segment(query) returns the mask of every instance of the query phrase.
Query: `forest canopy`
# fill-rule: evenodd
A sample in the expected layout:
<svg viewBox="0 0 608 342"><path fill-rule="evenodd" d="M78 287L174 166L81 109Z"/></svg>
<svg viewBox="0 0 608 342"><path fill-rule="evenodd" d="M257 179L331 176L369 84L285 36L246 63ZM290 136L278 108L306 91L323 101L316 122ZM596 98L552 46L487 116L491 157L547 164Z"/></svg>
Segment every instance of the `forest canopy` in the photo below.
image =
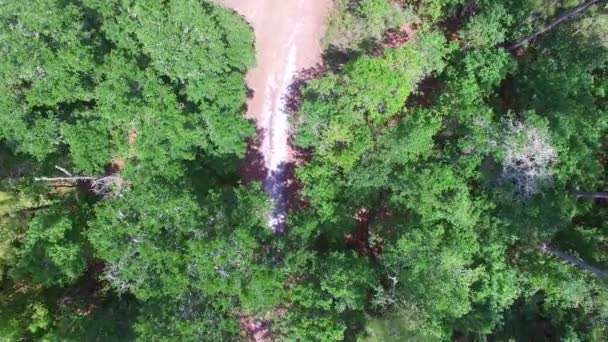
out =
<svg viewBox="0 0 608 342"><path fill-rule="evenodd" d="M257 321L278 341L528 340L604 341L608 339L608 140L608 18L605 1L469 0L335 0L324 43L325 71L302 87L300 105L292 117L293 143L305 158L295 172L303 205L288 212L286 234L274 235L267 225L270 202L259 183L242 184L237 168L256 129L243 115L248 92L243 75L255 65L253 32L241 16L206 0L29 0L0 2L0 336L8 341L230 341L245 339L242 322ZM553 27L551 22L584 8Z"/></svg>
<svg viewBox="0 0 608 342"><path fill-rule="evenodd" d="M217 340L236 335L236 323L230 317L233 303L251 278L240 269L261 276L269 266L261 263L256 274L254 253L266 233L265 223L266 201L255 188L242 188L235 179L236 161L245 154L246 138L254 134L253 126L240 115L247 95L243 75L253 64L253 34L243 20L226 10L204 1L69 1L39 0L2 2L0 10L0 82L2 162L3 187L15 202L2 211L2 276L0 334L10 340L129 340L135 336L187 340Z"/></svg>

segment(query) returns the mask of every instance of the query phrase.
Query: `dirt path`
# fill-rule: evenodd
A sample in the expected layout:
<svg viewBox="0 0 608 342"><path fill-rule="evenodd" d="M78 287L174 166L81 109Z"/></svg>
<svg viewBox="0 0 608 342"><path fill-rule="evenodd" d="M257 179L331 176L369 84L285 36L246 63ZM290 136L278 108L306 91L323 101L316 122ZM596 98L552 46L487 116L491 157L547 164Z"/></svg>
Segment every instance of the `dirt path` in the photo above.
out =
<svg viewBox="0 0 608 342"><path fill-rule="evenodd" d="M256 120L258 131L258 140L252 144L243 168L246 178L263 181L266 190L272 198L274 209L268 224L278 233L283 232L287 202L286 192L291 182L289 172L293 167L293 153L288 142L290 131L285 98L297 72L314 66L321 61L321 50L319 42L323 34L325 21L328 14L332 0L219 0L217 1L244 16L255 30L257 66L247 74L247 85L253 92L253 97L249 100L247 117Z"/></svg>

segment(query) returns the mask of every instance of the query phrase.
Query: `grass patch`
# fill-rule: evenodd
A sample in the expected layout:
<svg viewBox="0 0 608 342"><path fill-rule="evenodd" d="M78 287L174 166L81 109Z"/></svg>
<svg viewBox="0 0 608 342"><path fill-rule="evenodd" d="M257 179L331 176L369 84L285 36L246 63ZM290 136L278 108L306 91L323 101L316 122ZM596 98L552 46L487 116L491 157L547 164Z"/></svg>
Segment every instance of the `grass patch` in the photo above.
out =
<svg viewBox="0 0 608 342"><path fill-rule="evenodd" d="M358 337L357 342L377 342L418 341L423 342L435 340L420 336L417 332L408 329L408 325L403 316L393 314L385 317L373 318L368 321L364 331Z"/></svg>
<svg viewBox="0 0 608 342"><path fill-rule="evenodd" d="M10 213L14 207L19 201L14 199L10 194L6 192L0 191L0 216L2 216L6 215Z"/></svg>

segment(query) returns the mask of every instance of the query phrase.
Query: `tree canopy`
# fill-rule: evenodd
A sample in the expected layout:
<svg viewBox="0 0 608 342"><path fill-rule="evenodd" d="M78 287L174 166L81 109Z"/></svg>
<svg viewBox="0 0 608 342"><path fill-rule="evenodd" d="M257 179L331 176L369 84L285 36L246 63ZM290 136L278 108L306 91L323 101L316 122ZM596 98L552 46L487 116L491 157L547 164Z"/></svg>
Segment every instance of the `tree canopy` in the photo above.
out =
<svg viewBox="0 0 608 342"><path fill-rule="evenodd" d="M327 71L306 84L301 91L301 104L292 117L294 147L305 156L294 173L303 205L288 212L286 234L276 235L266 226L271 204L259 183L243 185L236 171L255 129L243 116L248 94L243 75L254 65L254 36L240 16L207 0L29 0L0 2L0 336L10 341L231 341L248 338L243 327L252 323L278 341L425 340L534 340L603 341L608 339L608 290L605 277L608 266L607 148L608 120L608 22L600 0L574 18L532 35L585 1L488 0L336 1L325 39ZM535 37L512 50L513 43L531 35Z"/></svg>

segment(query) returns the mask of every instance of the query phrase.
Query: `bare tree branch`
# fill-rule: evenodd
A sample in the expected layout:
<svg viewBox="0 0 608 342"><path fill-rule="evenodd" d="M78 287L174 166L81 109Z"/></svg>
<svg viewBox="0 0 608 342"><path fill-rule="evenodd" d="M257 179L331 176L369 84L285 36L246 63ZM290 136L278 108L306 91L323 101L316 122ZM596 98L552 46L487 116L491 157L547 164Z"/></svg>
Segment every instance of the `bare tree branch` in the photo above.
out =
<svg viewBox="0 0 608 342"><path fill-rule="evenodd" d="M550 23L546 25L539 30L520 40L514 43L507 47L507 50L511 51L515 50L520 47L527 44L531 41L535 39L539 36L554 28L563 22L572 19L586 11L587 9L596 4L606 1L607 0L588 0L588 1L570 10L563 13Z"/></svg>
<svg viewBox="0 0 608 342"><path fill-rule="evenodd" d="M571 191L571 195L577 198L581 198L581 197L593 199L608 199L608 192L595 192L575 191Z"/></svg>
<svg viewBox="0 0 608 342"><path fill-rule="evenodd" d="M582 260L573 256L567 254L559 250L552 247L547 243L543 243L540 248L545 252L550 254L556 257L561 260L574 265L582 268L592 273L601 278L608 276L608 271L601 269L589 264Z"/></svg>
<svg viewBox="0 0 608 342"><path fill-rule="evenodd" d="M61 171L69 177L72 177L73 175L65 169L57 165L55 165L55 168Z"/></svg>

